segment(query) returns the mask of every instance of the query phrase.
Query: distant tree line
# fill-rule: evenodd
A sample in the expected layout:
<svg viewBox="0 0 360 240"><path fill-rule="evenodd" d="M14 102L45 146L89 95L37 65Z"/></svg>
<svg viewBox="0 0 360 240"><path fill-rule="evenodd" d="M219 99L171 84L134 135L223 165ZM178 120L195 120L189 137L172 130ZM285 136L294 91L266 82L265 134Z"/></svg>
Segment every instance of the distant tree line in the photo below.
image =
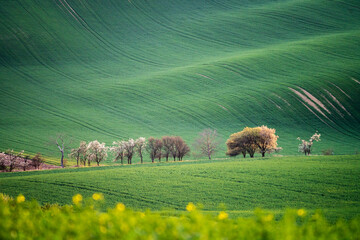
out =
<svg viewBox="0 0 360 240"><path fill-rule="evenodd" d="M101 143L96 140L89 142L81 141L79 147L71 149L69 157L76 160L76 165L90 166L93 161L99 166L101 162L108 158L108 152L114 156L113 162L120 161L123 165L125 160L128 164L132 164L133 157L137 155L142 163L147 154L153 164L156 160L160 163L163 158L167 163L169 159L182 161L184 157L190 153L190 148L184 140L179 136L164 136L160 138L151 137L146 140L143 136L137 139L114 141L112 145L108 147L105 143ZM259 153L264 157L266 153L280 152L282 148L277 146L277 141L279 137L275 134L276 130L265 126L251 128L246 126L242 131L230 135L229 139L226 141L227 149L226 154L230 156L242 155L245 158L248 154L252 159L255 153ZM32 167L38 170L43 161L40 152L30 159L30 155L24 155L24 151L16 153L12 150L7 150L0 158L0 171L12 171L18 167L24 171ZM210 161L212 156L218 150L220 143L218 134L216 130L206 129L200 132L193 145L202 155L207 156ZM61 166L64 167L64 157L66 149L70 143L65 136L60 134L56 138L51 140L50 144L55 145L61 153ZM316 132L308 141L298 138L301 142L298 149L306 155L310 155L312 146L315 141L320 141L320 134Z"/></svg>
<svg viewBox="0 0 360 240"><path fill-rule="evenodd" d="M126 159L128 164L132 164L132 160L135 155L139 155L141 163L143 163L144 156L147 152L153 164L157 158L159 163L163 157L168 161L170 157L175 161L182 161L184 156L188 155L190 152L190 148L180 136L164 136L158 139L151 136L147 141L143 136L135 140L133 139L117 141L113 142L112 146L106 148L105 143L100 143L96 140L88 143L82 141L78 148L72 148L69 156L77 161L77 167L80 164L91 166L91 162L96 162L99 167L100 162L104 160L108 157L108 152L112 153L114 157L114 161L120 161L122 165Z"/></svg>
<svg viewBox="0 0 360 240"><path fill-rule="evenodd" d="M31 169L39 169L44 160L40 153L38 153L34 156L30 158L30 155L25 155L23 150L19 152L14 152L14 150L10 149L9 149L4 152L0 154L0 171L4 171L11 172L17 169L20 170L25 171Z"/></svg>

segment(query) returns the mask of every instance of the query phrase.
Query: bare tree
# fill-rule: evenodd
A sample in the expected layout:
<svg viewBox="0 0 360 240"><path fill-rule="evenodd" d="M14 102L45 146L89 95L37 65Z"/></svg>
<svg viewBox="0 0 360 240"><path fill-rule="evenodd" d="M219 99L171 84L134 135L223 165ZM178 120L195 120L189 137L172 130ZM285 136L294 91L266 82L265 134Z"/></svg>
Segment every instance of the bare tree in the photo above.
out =
<svg viewBox="0 0 360 240"><path fill-rule="evenodd" d="M182 161L184 156L186 156L189 152L190 154L190 149L188 145L184 142L184 143L180 151L179 152L179 153L178 157L180 161Z"/></svg>
<svg viewBox="0 0 360 240"><path fill-rule="evenodd" d="M38 153L32 158L32 165L33 165L35 169L39 169L40 165L44 162L44 160L41 155L42 154Z"/></svg>
<svg viewBox="0 0 360 240"><path fill-rule="evenodd" d="M55 138L50 139L49 145L54 145L57 147L61 154L61 167L64 168L64 157L65 153L69 150L69 146L71 143L71 139L69 139L66 135L62 134L58 134Z"/></svg>
<svg viewBox="0 0 360 240"><path fill-rule="evenodd" d="M128 164L132 164L132 159L134 154L135 148L135 143L134 139L129 139L129 140L125 142L124 146L125 150L125 156L126 156L128 160Z"/></svg>
<svg viewBox="0 0 360 240"><path fill-rule="evenodd" d="M158 157L159 162L161 162L162 154L163 143L161 139L156 139L155 144L156 150L157 148L156 154L157 159Z"/></svg>
<svg viewBox="0 0 360 240"><path fill-rule="evenodd" d="M220 143L218 134L216 130L208 129L206 129L199 133L199 137L195 140L194 147L200 151L200 153L206 156L211 160L211 155L212 155L219 149L217 149Z"/></svg>
<svg viewBox="0 0 360 240"><path fill-rule="evenodd" d="M170 153L174 160L175 161L176 161L176 157L178 156L177 144L176 143L180 140L176 140L180 137L171 137L172 139L171 141L173 142L173 146L174 147L170 148Z"/></svg>
<svg viewBox="0 0 360 240"><path fill-rule="evenodd" d="M135 150L139 156L141 160L141 163L143 163L143 154L144 148L145 150L147 145L146 143L146 139L143 137L138 138L135 142Z"/></svg>
<svg viewBox="0 0 360 240"><path fill-rule="evenodd" d="M190 152L190 148L188 146L182 138L178 136L177 136L175 137L174 138L174 143L176 151L176 156L180 162L181 160L182 162L183 157L189 153ZM173 156L174 158L174 155Z"/></svg>
<svg viewBox="0 0 360 240"><path fill-rule="evenodd" d="M158 158L160 163L161 159L161 155L162 145L162 140L160 139L156 139L152 137L151 136L148 140L147 150L150 155L150 157L152 161L152 163L154 163L154 159L157 158Z"/></svg>
<svg viewBox="0 0 360 240"><path fill-rule="evenodd" d="M166 159L166 162L168 162L168 159L170 155L175 147L175 145L174 138L169 136L164 136L163 138L162 136L163 151L164 149L163 154L163 155Z"/></svg>
<svg viewBox="0 0 360 240"><path fill-rule="evenodd" d="M156 156L156 150L157 152L155 145L155 143L156 139L152 137L151 136L148 140L148 144L146 149L150 156L152 163L154 163L154 160Z"/></svg>

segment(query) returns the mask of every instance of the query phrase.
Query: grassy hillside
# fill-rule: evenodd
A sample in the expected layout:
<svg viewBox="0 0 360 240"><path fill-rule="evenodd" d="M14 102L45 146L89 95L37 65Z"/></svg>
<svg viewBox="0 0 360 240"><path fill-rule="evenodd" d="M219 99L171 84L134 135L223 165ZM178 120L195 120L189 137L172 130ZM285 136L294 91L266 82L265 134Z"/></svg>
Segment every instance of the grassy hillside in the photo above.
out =
<svg viewBox="0 0 360 240"><path fill-rule="evenodd" d="M185 206L190 202L202 204L204 211L215 212L219 210L219 205L224 203L230 216L247 216L252 214L254 209L258 207L269 210L277 214L283 213L285 208L304 208L310 211L321 208L327 218L336 219L340 217L350 218L360 213L359 191L360 187L360 169L359 165L360 155L354 156L329 156L307 157L261 158L252 160L232 159L233 160L153 164L72 169L29 172L7 173L0 174L0 192L16 197L21 193L25 195L26 199L36 199L42 203L49 203L70 204L74 195L80 193L86 198L97 192L103 193L106 200L106 207L113 207L118 201L133 209L141 209L162 210L174 214L171 210L184 211Z"/></svg>
<svg viewBox="0 0 360 240"><path fill-rule="evenodd" d="M218 129L224 142L231 133L239 131L246 126L266 125L276 129L279 136L279 145L284 148L284 154L296 154L298 144L296 137L308 138L318 129L324 139L313 151L318 154L322 149L333 148L336 153L353 153L360 147L360 69L360 7L357 0L343 1L307 0L267 1L228 0L224 1L136 0L127 1L61 0L52 1L21 0L0 2L0 149L13 148L34 153L38 151L49 156L56 156L55 150L45 144L50 137L61 131L74 137L75 141L96 139L110 144L119 138L180 135L191 143L198 132L207 127Z"/></svg>

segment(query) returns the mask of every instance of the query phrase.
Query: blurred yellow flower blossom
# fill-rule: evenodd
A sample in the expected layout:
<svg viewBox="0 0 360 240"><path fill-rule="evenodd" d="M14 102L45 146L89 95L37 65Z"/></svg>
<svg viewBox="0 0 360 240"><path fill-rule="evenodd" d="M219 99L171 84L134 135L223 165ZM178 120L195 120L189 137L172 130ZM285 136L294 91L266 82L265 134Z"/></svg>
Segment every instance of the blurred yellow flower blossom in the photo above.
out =
<svg viewBox="0 0 360 240"><path fill-rule="evenodd" d="M186 206L186 210L190 212L195 211L196 210L196 206L191 202Z"/></svg>
<svg viewBox="0 0 360 240"><path fill-rule="evenodd" d="M25 197L21 194L16 198L17 203L20 203L25 201Z"/></svg>
<svg viewBox="0 0 360 240"><path fill-rule="evenodd" d="M303 209L299 209L297 212L298 216L303 217L306 215L306 211Z"/></svg>
<svg viewBox="0 0 360 240"><path fill-rule="evenodd" d="M218 216L219 221L220 220L223 220L228 218L228 214L226 212L222 211L221 211Z"/></svg>
<svg viewBox="0 0 360 240"><path fill-rule="evenodd" d="M105 234L106 232L107 234L107 230L106 227L102 226L100 226L100 229L101 233Z"/></svg>
<svg viewBox="0 0 360 240"><path fill-rule="evenodd" d="M100 193L94 193L92 196L92 198L96 201L103 200L104 198L102 194Z"/></svg>
<svg viewBox="0 0 360 240"><path fill-rule="evenodd" d="M270 214L268 215L263 218L265 222L269 222L273 220L274 219L274 215Z"/></svg>
<svg viewBox="0 0 360 240"><path fill-rule="evenodd" d="M125 206L123 203L118 203L116 206L116 210L121 212L125 210L126 207Z"/></svg>
<svg viewBox="0 0 360 240"><path fill-rule="evenodd" d="M73 196L72 200L75 205L79 204L82 200L83 199L81 194L77 194Z"/></svg>

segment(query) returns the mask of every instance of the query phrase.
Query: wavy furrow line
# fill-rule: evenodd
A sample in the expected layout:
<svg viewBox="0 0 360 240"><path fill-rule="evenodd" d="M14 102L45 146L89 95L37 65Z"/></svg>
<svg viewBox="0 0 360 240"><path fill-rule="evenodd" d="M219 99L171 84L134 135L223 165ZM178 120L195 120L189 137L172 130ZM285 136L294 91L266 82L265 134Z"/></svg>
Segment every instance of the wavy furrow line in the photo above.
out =
<svg viewBox="0 0 360 240"><path fill-rule="evenodd" d="M156 66L165 66L165 64L161 64L153 61L143 56L141 57L138 55L131 54L131 53L127 51L123 48L116 47L115 45L103 38L102 38L104 42L107 42L112 48L114 50L118 53L120 53L125 54L128 58L130 55L131 59L141 62L155 65ZM109 28L108 24L106 24L100 16L87 5L87 4L83 6L85 6L87 11L97 20L96 22L102 26L100 26L103 32L104 29L111 33L113 32L113 30ZM91 30L95 32L97 36L101 37L101 34L97 33L92 27ZM74 11L79 18L83 19L75 10ZM91 27L84 20L84 21L89 28ZM127 43L123 43L124 46Z"/></svg>
<svg viewBox="0 0 360 240"><path fill-rule="evenodd" d="M78 125L88 129L95 132L98 132L105 135L113 137L118 138L118 136L112 132L110 132L107 130L103 129L98 126L96 126L87 122L82 119L77 119L76 117L67 115L62 112L65 112L47 103L45 104L28 98L26 101L24 100L20 97L7 91L3 91L1 88L0 91L4 95L9 97L23 104L34 108L47 113L54 116L68 121L73 122Z"/></svg>
<svg viewBox="0 0 360 240"><path fill-rule="evenodd" d="M136 62L153 65L156 66L161 66L161 64L157 63L154 62L150 60L142 59L124 51L124 50L117 48L115 45L108 41L104 38L92 28L88 25L88 24L81 16L77 14L77 12L70 10L69 9L67 4L64 4L63 7L67 12L71 11L73 14L72 16L77 18L79 24L83 27L93 36L99 41L107 48L104 49L110 53L114 53L114 52L118 54Z"/></svg>

